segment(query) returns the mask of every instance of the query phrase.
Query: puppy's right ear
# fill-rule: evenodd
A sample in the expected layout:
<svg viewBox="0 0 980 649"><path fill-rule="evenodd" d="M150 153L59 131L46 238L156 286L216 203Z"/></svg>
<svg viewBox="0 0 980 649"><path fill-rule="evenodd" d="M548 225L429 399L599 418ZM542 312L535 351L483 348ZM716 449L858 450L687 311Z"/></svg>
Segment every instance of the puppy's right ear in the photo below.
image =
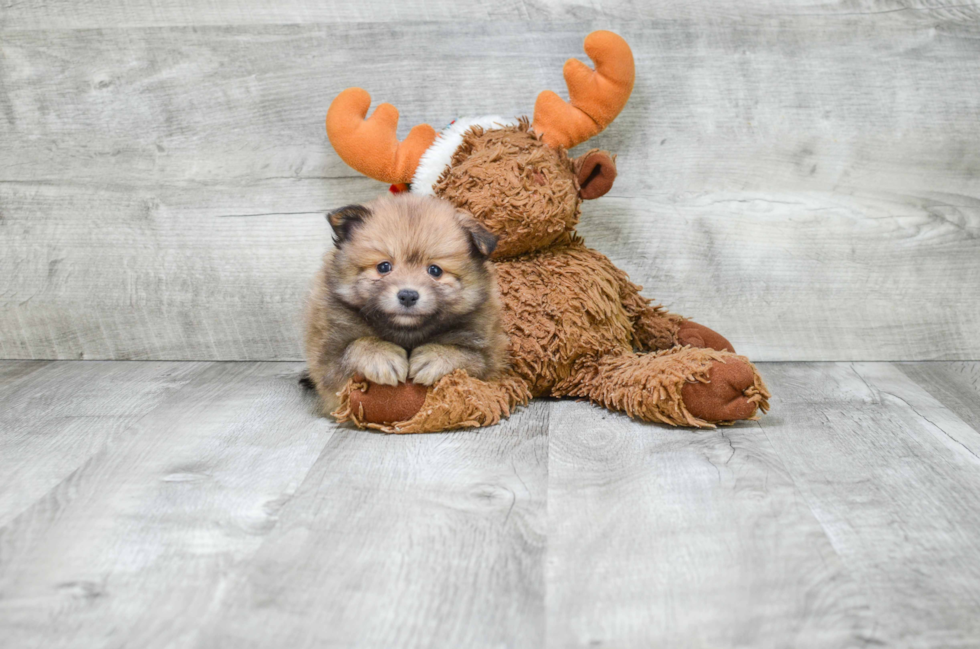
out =
<svg viewBox="0 0 980 649"><path fill-rule="evenodd" d="M369 209L361 205L348 205L328 213L326 217L334 233L333 242L338 247L349 241L354 231L371 213Z"/></svg>
<svg viewBox="0 0 980 649"><path fill-rule="evenodd" d="M469 213L461 211L457 211L457 220L462 228L466 231L469 237L471 246L471 251L475 257L481 260L487 260L496 248L498 238L483 226L478 223Z"/></svg>

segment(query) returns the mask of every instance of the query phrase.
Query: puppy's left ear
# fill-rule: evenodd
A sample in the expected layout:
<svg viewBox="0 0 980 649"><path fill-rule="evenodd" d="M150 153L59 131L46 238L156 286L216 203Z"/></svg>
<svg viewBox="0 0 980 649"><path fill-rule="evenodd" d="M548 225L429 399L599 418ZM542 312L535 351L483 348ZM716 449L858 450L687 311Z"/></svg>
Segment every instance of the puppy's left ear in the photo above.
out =
<svg viewBox="0 0 980 649"><path fill-rule="evenodd" d="M462 228L466 231L469 236L471 245L471 251L474 256L482 260L486 260L493 252L496 248L497 244L497 237L490 232L476 221L472 216L464 212L458 212L457 218Z"/></svg>
<svg viewBox="0 0 980 649"><path fill-rule="evenodd" d="M334 243L338 248L350 239L354 231L371 213L369 209L361 205L348 205L328 213L326 217L334 233Z"/></svg>

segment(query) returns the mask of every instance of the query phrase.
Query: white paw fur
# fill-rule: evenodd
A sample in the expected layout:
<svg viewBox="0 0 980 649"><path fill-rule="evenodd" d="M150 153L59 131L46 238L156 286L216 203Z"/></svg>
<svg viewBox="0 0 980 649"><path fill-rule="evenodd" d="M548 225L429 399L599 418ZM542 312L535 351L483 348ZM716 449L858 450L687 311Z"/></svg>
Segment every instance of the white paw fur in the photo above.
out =
<svg viewBox="0 0 980 649"><path fill-rule="evenodd" d="M394 386L407 380L409 371L408 356L404 348L389 342L375 339L360 339L352 344L353 360L353 367L369 381L378 384Z"/></svg>
<svg viewBox="0 0 980 649"><path fill-rule="evenodd" d="M460 353L455 348L445 345L429 344L414 348L409 363L409 376L415 383L430 386L446 375L458 368L457 357Z"/></svg>

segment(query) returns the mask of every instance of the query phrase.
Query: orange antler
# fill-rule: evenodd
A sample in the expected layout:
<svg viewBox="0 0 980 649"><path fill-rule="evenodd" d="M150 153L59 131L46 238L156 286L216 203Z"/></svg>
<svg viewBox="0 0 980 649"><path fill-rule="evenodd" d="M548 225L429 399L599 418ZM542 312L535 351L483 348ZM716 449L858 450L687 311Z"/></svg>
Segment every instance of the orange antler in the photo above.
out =
<svg viewBox="0 0 980 649"><path fill-rule="evenodd" d="M550 146L571 148L587 140L600 132L613 121L625 105L632 91L635 75L634 62L631 50L624 39L610 31L595 31L586 36L584 50L595 65L595 71L577 59L566 60L563 70L571 102L567 103L552 91L542 91L535 102L533 128Z"/></svg>
<svg viewBox="0 0 980 649"><path fill-rule="evenodd" d="M399 143L396 136L399 113L395 107L387 103L380 104L370 118L365 119L371 103L371 96L365 90L358 88L348 88L339 94L330 105L326 119L326 127L329 140L338 154L350 167L374 179L391 183L407 183L411 181L421 156L434 140L437 134L431 126L424 124L413 127L405 139Z"/></svg>

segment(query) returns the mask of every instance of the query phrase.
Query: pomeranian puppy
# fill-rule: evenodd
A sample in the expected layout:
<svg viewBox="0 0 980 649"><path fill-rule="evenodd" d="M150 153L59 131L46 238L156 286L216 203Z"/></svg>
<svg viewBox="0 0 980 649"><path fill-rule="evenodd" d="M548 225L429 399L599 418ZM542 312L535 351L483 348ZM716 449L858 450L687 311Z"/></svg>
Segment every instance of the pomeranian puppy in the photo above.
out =
<svg viewBox="0 0 980 649"><path fill-rule="evenodd" d="M367 204L345 206L326 215L334 234L335 248L326 254L306 311L306 350L309 378L329 410L336 404L336 394L355 373L377 384L395 385L408 379L429 386L458 368L477 378L491 378L505 366L507 341L500 322L496 283L487 259L496 246L496 237L444 199L402 193L383 196Z"/></svg>

